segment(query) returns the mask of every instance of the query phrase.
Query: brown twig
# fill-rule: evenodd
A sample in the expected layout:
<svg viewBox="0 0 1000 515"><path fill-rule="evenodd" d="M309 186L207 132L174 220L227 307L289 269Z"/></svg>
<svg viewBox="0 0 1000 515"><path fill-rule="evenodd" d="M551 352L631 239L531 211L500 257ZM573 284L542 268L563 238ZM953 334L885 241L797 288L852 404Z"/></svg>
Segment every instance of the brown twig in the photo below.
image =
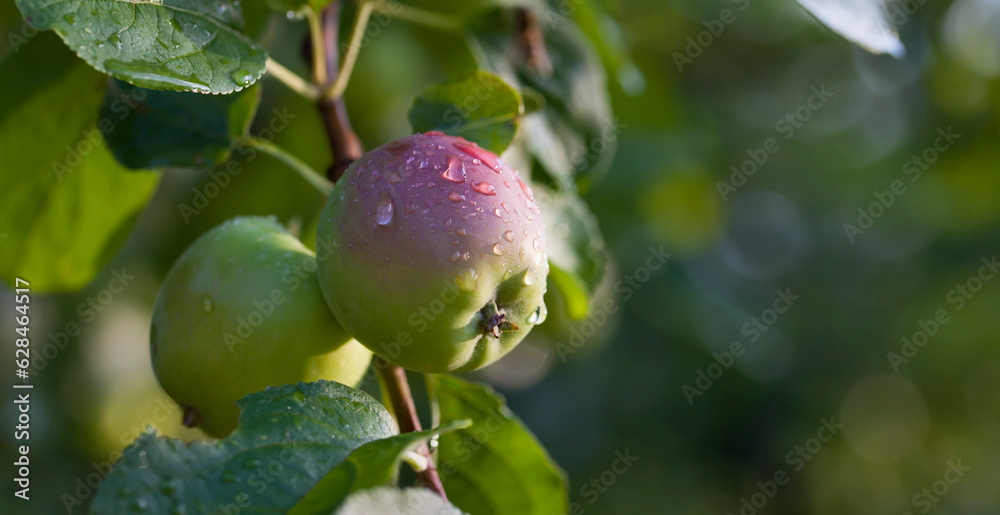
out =
<svg viewBox="0 0 1000 515"><path fill-rule="evenodd" d="M342 98L332 99L321 98L318 102L318 107L323 119L329 144L335 161L328 171L328 178L335 182L344 172L351 163L362 156L363 148L360 140L350 123L346 107ZM326 77L316 77L316 81L321 90L336 81L339 64L338 37L340 16L342 9L342 1L335 1L328 5L321 14L322 40L324 46Z"/></svg>
<svg viewBox="0 0 1000 515"><path fill-rule="evenodd" d="M407 379L405 370L398 366L387 362L376 356L373 363L380 375L380 384L389 400L389 408L393 411L401 433L420 431L421 427ZM427 458L427 467L417 474L427 487L433 490L447 501L447 497L426 443L422 443L416 451Z"/></svg>

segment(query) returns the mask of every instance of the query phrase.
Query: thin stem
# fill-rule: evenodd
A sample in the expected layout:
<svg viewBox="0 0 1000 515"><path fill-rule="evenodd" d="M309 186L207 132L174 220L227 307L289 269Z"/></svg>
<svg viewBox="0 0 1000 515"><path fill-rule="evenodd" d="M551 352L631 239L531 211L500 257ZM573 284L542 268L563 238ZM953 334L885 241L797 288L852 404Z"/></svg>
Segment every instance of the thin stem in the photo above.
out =
<svg viewBox="0 0 1000 515"><path fill-rule="evenodd" d="M415 7L404 5L397 1L389 0L372 0L375 10L382 13L388 14L402 20L432 28L454 31L458 31L462 29L462 25L456 18Z"/></svg>
<svg viewBox="0 0 1000 515"><path fill-rule="evenodd" d="M362 45L362 41L369 19L374 8L373 1L362 0L359 5L350 40L336 79L330 87L324 91L323 96L330 99L339 99L345 91Z"/></svg>
<svg viewBox="0 0 1000 515"><path fill-rule="evenodd" d="M342 98L321 98L317 104L322 116L328 138L328 142L334 157L334 163L329 169L327 175L331 181L336 181L353 161L361 157L363 149L360 139L351 126L346 107ZM342 0L331 3L322 12L322 22L318 28L321 32L318 38L314 36L313 41L321 40L323 49L318 53L314 48L314 55L320 54L324 55L323 66L326 72L337 74L338 51L337 47L339 18ZM323 87L336 81L336 77L316 75L316 85Z"/></svg>
<svg viewBox="0 0 1000 515"><path fill-rule="evenodd" d="M297 173L304 179L319 190L324 195L328 195L333 186L333 184L308 165L284 149L267 140L254 137L243 138L250 146L270 155L285 164Z"/></svg>
<svg viewBox="0 0 1000 515"><path fill-rule="evenodd" d="M420 431L421 427L407 379L405 370L398 366L385 361L376 356L374 360L374 366L379 371L383 393L388 399L401 433ZM431 489L447 500L447 497L426 443L422 443L417 449L417 453L427 458L427 467L418 472L418 475L427 487Z"/></svg>
<svg viewBox="0 0 1000 515"><path fill-rule="evenodd" d="M309 24L311 37L313 62L312 64L313 82L319 85L325 84L328 77L327 60L323 38L322 24L319 16L311 8L307 7L304 11Z"/></svg>
<svg viewBox="0 0 1000 515"><path fill-rule="evenodd" d="M320 93L317 87L285 67L268 56L266 63L267 70L272 76L303 97L311 101L316 101L319 97Z"/></svg>

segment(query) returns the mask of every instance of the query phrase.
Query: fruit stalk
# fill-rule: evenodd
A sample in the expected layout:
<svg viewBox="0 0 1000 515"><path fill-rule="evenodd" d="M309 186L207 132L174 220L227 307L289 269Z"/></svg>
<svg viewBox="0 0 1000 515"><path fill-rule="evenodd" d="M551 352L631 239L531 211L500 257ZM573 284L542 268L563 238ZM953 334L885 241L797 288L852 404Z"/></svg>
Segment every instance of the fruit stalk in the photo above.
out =
<svg viewBox="0 0 1000 515"><path fill-rule="evenodd" d="M331 181L336 181L353 161L362 156L363 150L360 139L351 126L343 98L332 98L322 97L317 104L323 120L334 161L327 174ZM321 77L316 73L317 86L322 90L336 82L338 73L338 30L340 14L342 9L342 1L334 1L321 12L321 31L322 53L324 57L325 76Z"/></svg>
<svg viewBox="0 0 1000 515"><path fill-rule="evenodd" d="M390 410L394 415L401 433L415 432L422 429L411 394L405 370L376 356L374 364L380 375L380 385L383 389L385 395L389 400ZM422 443L416 451L427 459L427 467L417 473L427 487L433 490L447 501L447 497L426 443Z"/></svg>

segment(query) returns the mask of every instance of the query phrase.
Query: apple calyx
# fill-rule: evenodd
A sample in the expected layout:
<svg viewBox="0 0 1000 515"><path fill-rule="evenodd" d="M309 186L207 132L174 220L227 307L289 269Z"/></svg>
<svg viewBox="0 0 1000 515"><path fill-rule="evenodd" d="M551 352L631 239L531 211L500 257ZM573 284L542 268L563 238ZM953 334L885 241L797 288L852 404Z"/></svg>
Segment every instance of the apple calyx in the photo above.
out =
<svg viewBox="0 0 1000 515"><path fill-rule="evenodd" d="M494 300L484 307L482 311L483 319L481 324L484 334L490 334L498 340L503 332L511 332L519 330L518 326L508 320L505 311L498 308Z"/></svg>

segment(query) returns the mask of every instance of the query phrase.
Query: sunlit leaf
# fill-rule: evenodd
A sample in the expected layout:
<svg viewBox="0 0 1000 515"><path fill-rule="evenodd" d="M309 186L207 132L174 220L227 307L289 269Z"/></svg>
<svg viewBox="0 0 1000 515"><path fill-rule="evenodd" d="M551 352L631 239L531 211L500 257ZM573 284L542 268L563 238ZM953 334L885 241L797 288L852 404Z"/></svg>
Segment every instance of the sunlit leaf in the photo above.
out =
<svg viewBox="0 0 1000 515"><path fill-rule="evenodd" d="M471 427L440 436L438 450L438 470L450 501L463 510L472 514L515 515L548 515L567 512L569 507L567 486L564 475L535 437L507 407L502 398L486 386L465 381L449 375L433 376L432 387L438 406L441 423L469 419L474 423Z"/></svg>
<svg viewBox="0 0 1000 515"><path fill-rule="evenodd" d="M4 280L12 285L16 276L30 281L33 291L71 291L83 288L114 256L155 188L159 177L155 174L130 172L119 166L105 146L94 115L104 93L105 79L81 63L72 66L61 75L48 75L48 83L40 84L30 97L22 98L16 108L0 114L0 159L4 160L0 178L0 226L6 236L0 243L0 271ZM26 53L6 63L0 69L6 77L6 69L32 54Z"/></svg>

